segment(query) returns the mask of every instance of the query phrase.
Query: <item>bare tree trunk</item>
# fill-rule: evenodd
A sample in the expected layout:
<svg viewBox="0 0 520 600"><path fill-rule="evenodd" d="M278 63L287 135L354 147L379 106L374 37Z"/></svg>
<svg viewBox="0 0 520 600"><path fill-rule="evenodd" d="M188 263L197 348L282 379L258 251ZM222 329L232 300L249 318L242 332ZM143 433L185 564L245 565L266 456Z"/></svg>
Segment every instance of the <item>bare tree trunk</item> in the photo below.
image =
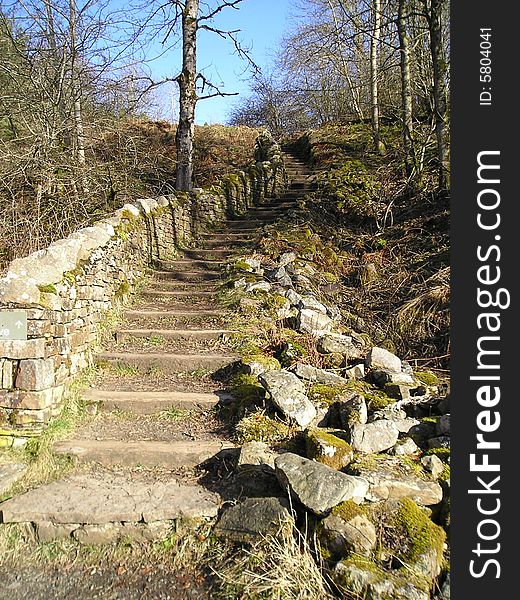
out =
<svg viewBox="0 0 520 600"><path fill-rule="evenodd" d="M350 69L341 48L342 42L340 35L341 28L339 23L334 4L331 0L327 0L334 22L334 31L339 52L339 56L342 67L342 74L345 78L349 87L352 99L354 110L357 116L361 120L363 120L364 116L360 106L359 95L359 88L357 91L350 75Z"/></svg>
<svg viewBox="0 0 520 600"><path fill-rule="evenodd" d="M430 34L430 46L432 59L433 73L433 83L434 117L437 146L437 151L439 175L439 188L443 189L447 187L448 181L447 156L445 136L446 97L445 82L446 67L443 58L442 33L442 13L444 0L431 0L430 11L426 10Z"/></svg>
<svg viewBox="0 0 520 600"><path fill-rule="evenodd" d="M371 103L371 115L372 131L375 151L381 154L385 153L384 145L381 139L379 115L378 82L379 72L378 66L379 56L379 48L381 24L381 0L373 0L374 25L370 43L370 81Z"/></svg>
<svg viewBox="0 0 520 600"><path fill-rule="evenodd" d="M83 169L86 163L85 152L85 137L82 116L81 93L81 86L77 71L77 40L76 29L77 13L75 0L69 0L69 24L70 32L71 60L70 66L71 74L71 85L73 97L74 140L74 157L79 168Z"/></svg>
<svg viewBox="0 0 520 600"><path fill-rule="evenodd" d="M403 129L403 141L406 171L408 176L412 175L416 166L414 145L413 140L413 118L412 87L410 59L410 47L406 21L407 17L407 0L399 0L398 7L398 16L397 23L400 47L401 89L401 98Z"/></svg>
<svg viewBox="0 0 520 600"><path fill-rule="evenodd" d="M198 13L200 0L186 0L182 13L183 59L182 71L178 78L180 93L180 105L179 120L176 137L177 158L176 189L182 191L188 191L193 189L193 145L196 103L197 103L196 83L197 67L197 58L196 54L197 44Z"/></svg>

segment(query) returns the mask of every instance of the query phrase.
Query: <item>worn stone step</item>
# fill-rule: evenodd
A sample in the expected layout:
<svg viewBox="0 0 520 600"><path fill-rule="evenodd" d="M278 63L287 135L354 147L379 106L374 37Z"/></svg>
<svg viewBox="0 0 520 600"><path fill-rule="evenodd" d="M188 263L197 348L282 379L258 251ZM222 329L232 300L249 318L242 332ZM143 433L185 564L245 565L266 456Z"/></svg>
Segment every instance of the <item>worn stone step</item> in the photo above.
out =
<svg viewBox="0 0 520 600"><path fill-rule="evenodd" d="M161 271L157 270L153 272L156 279L189 282L197 282L217 280L221 277L221 273L206 271L185 271L167 270Z"/></svg>
<svg viewBox="0 0 520 600"><path fill-rule="evenodd" d="M124 317L169 317L180 320L182 319L186 320L192 318L194 319L215 317L222 317L226 314L221 310L217 309L193 310L170 309L165 308L161 310L159 309L142 307L138 309L129 309L124 312Z"/></svg>
<svg viewBox="0 0 520 600"><path fill-rule="evenodd" d="M221 229L220 230L216 230L209 232L205 232L200 235L201 240L208 239L222 239L229 238L230 241L235 241L248 240L248 233L227 233Z"/></svg>
<svg viewBox="0 0 520 600"><path fill-rule="evenodd" d="M194 291L170 289L162 289L159 287L154 287L140 292L139 297L144 298L156 298L160 297L165 298L177 299L181 301L199 300L200 301L209 299L215 297L216 291Z"/></svg>
<svg viewBox="0 0 520 600"><path fill-rule="evenodd" d="M1 522L6 523L31 523L46 526L47 533L64 533L70 535L73 529L64 531L57 526L91 524L100 525L130 523L151 523L189 517L212 517L217 514L221 501L219 496L197 485L187 485L170 478L165 481L152 480L136 473L128 474L103 471L75 475L37 487L21 495L0 504ZM95 456L94 447L89 450L86 446L82 450ZM46 542L53 536L45 536Z"/></svg>
<svg viewBox="0 0 520 600"><path fill-rule="evenodd" d="M226 335L230 335L234 333L232 330L224 329L173 329L147 328L136 329L123 329L115 332L115 337L117 342L122 342L134 338L162 338L168 340L182 340L186 341L195 340L214 340Z"/></svg>
<svg viewBox="0 0 520 600"><path fill-rule="evenodd" d="M222 260L214 259L195 259L191 257L181 258L174 260L159 260L155 261L155 266L160 270L171 270L169 269L187 271L203 271L220 272L222 265Z"/></svg>
<svg viewBox="0 0 520 600"><path fill-rule="evenodd" d="M95 362L102 366L107 364L124 367L134 367L145 372L154 368L158 368L172 372L189 372L201 369L212 372L237 360L237 357L229 355L213 354L177 354L160 352L148 353L141 352L137 353L125 352L103 352L96 355Z"/></svg>
<svg viewBox="0 0 520 600"><path fill-rule="evenodd" d="M232 243L216 239L214 240L202 240L199 247L190 251L189 255L187 254L190 258L219 260L223 262L240 252L247 252L250 248L254 240L251 238L247 241L243 241Z"/></svg>
<svg viewBox="0 0 520 600"><path fill-rule="evenodd" d="M235 448L230 442L218 440L182 441L173 442L143 441L95 440L79 440L72 439L55 443L52 448L55 453L75 456L81 461L98 463L104 466L110 466L119 465L129 467L143 466L151 468L158 467L171 469L186 468L194 468L223 451Z"/></svg>
<svg viewBox="0 0 520 600"><path fill-rule="evenodd" d="M258 220L260 219L252 219L250 220L236 221L228 222L228 228L233 231L234 230L243 230L247 229L257 232L257 229L262 227L272 222L272 219Z"/></svg>
<svg viewBox="0 0 520 600"><path fill-rule="evenodd" d="M197 282L183 282L167 280L156 280L148 283L147 290L151 291L156 290L176 291L180 294L193 295L203 294L213 295L217 293L219 288L219 281Z"/></svg>
<svg viewBox="0 0 520 600"><path fill-rule="evenodd" d="M230 397L223 392L217 393L197 393L166 391L115 391L95 389L90 389L83 393L84 398L90 402L100 404L104 410L117 410L141 414L152 414L173 408L184 410L209 410L215 407L222 400Z"/></svg>

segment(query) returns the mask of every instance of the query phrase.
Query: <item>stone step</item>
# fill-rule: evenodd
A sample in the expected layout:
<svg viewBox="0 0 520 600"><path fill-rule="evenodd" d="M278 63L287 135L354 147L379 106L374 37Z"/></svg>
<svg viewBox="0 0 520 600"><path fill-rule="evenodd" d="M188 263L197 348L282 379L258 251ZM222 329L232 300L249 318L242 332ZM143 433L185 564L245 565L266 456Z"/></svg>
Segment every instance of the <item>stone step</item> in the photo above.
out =
<svg viewBox="0 0 520 600"><path fill-rule="evenodd" d="M272 222L272 219L259 220L257 219L253 219L249 220L237 221L228 222L228 229L232 231L245 230L245 229L253 231L259 234L258 229Z"/></svg>
<svg viewBox="0 0 520 600"><path fill-rule="evenodd" d="M190 257L186 258L182 258L174 260L159 260L155 261L155 266L160 270L171 270L169 269L187 271L201 271L220 272L222 265L222 260L214 259L196 259Z"/></svg>
<svg viewBox="0 0 520 600"><path fill-rule="evenodd" d="M152 468L157 467L176 469L183 467L188 469L196 467L221 452L236 447L229 442L218 440L165 442L151 441L87 440L74 439L57 442L53 446L53 451L57 454L71 455L84 462L94 462L106 466L121 465L127 467L142 466Z"/></svg>
<svg viewBox="0 0 520 600"><path fill-rule="evenodd" d="M97 525L140 523L151 523L190 517L215 517L221 503L219 496L197 485L185 485L171 478L164 481L150 480L136 472L130 474L101 471L93 473L78 474L40 486L0 504L1 523L31 523L42 526L46 533L55 535L47 535L39 541L48 541L71 534L74 529L84 524ZM95 449L84 446L83 451L95 455ZM168 458L168 451L158 455ZM74 526L67 532L66 525ZM207 452L218 450L216 446ZM170 454L174 455L174 449L170 449ZM193 454L194 460L199 459Z"/></svg>
<svg viewBox="0 0 520 600"><path fill-rule="evenodd" d="M214 340L226 335L231 335L234 331L225 329L192 329L163 329L157 328L139 329L123 329L115 332L115 338L118 343L135 338L162 338L168 340L182 340L188 342L192 340Z"/></svg>
<svg viewBox="0 0 520 600"><path fill-rule="evenodd" d="M206 295L215 295L218 291L220 282L216 281L202 282L183 282L164 280L156 280L149 283L147 289L151 291L157 290L174 291L178 292L181 296L182 294L191 295L197 295L201 294Z"/></svg>
<svg viewBox="0 0 520 600"><path fill-rule="evenodd" d="M207 271L184 271L166 270L162 271L156 270L154 273L156 279L189 282L194 282L211 281L219 279L221 275L219 273Z"/></svg>
<svg viewBox="0 0 520 600"><path fill-rule="evenodd" d="M206 239L200 241L200 247L189 251L185 255L191 258L200 259L208 258L224 261L242 251L248 251L253 241L252 236L250 236L248 241L243 241L232 243L225 240L217 239Z"/></svg>
<svg viewBox="0 0 520 600"><path fill-rule="evenodd" d="M90 402L100 404L104 410L118 410L140 414L152 414L173 408L183 410L209 410L214 408L222 399L226 399L230 396L222 392L218 393L195 393L168 391L164 392L156 391L117 391L90 389L83 393L83 397Z"/></svg>
<svg viewBox="0 0 520 600"><path fill-rule="evenodd" d="M169 298L188 301L191 300L206 300L215 297L216 292L211 290L207 291L195 291L171 289L162 289L159 287L154 287L140 292L139 297L146 298L168 297Z"/></svg>
<svg viewBox="0 0 520 600"><path fill-rule="evenodd" d="M248 233L226 233L221 230L215 230L210 232L205 232L199 235L201 239L205 239L230 238L230 241L235 241L248 240Z"/></svg>
<svg viewBox="0 0 520 600"><path fill-rule="evenodd" d="M203 318L212 318L222 317L226 314L218 309L194 310L189 310L175 309L169 310L165 308L162 310L158 310L154 308L146 308L142 307L138 309L129 309L124 312L124 317L170 317L174 319L185 320Z"/></svg>
<svg viewBox="0 0 520 600"><path fill-rule="evenodd" d="M212 372L237 360L237 357L233 356L208 354L177 354L161 352L152 353L111 352L103 352L96 355L95 362L100 365L109 365L134 367L145 372L153 368L159 368L171 372L189 372L201 369Z"/></svg>

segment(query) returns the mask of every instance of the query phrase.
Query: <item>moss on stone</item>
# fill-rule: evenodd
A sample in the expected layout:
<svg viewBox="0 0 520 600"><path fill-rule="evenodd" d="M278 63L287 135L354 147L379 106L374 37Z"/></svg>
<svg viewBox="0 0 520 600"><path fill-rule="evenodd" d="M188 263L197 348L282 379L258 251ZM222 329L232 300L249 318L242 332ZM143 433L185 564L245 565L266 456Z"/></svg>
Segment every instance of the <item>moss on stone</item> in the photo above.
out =
<svg viewBox="0 0 520 600"><path fill-rule="evenodd" d="M324 403L328 405L334 404L338 397L344 390L345 388L338 386L333 386L322 384L315 384L310 387L309 393L309 399L315 402Z"/></svg>
<svg viewBox="0 0 520 600"><path fill-rule="evenodd" d="M395 399L391 398L383 391L376 388L370 384L364 381L352 380L347 383L347 388L358 393L364 397L367 404L368 409L373 411L377 410L381 410L385 408L390 404L394 403Z"/></svg>
<svg viewBox="0 0 520 600"><path fill-rule="evenodd" d="M235 263L234 262L233 268L236 270L248 271L248 272L252 271L252 267L246 261L240 260Z"/></svg>
<svg viewBox="0 0 520 600"><path fill-rule="evenodd" d="M429 386L438 385L440 382L439 378L436 375L429 371L420 371L415 373L415 377L422 383Z"/></svg>
<svg viewBox="0 0 520 600"><path fill-rule="evenodd" d="M387 542L398 557L407 564L412 566L424 555L433 550L440 565L442 561L446 533L442 528L434 523L419 507L416 503L406 498L399 501L398 509L390 514L390 522L386 525Z"/></svg>
<svg viewBox="0 0 520 600"><path fill-rule="evenodd" d="M281 369L280 361L274 357L260 353L256 354L247 355L242 358L242 363L250 363L254 362L259 364L263 367L268 370L277 370Z"/></svg>
<svg viewBox="0 0 520 600"><path fill-rule="evenodd" d="M352 500L347 500L334 507L331 512L331 514L340 518L347 522L353 518L357 516L366 515L366 511L367 512L363 506L356 503Z"/></svg>
<svg viewBox="0 0 520 600"><path fill-rule="evenodd" d="M353 455L353 450L351 445L343 439L339 438L331 432L320 428L313 428L306 431L306 452L308 458L326 465L334 469L339 470L348 465L352 459ZM327 451L324 450L327 446Z"/></svg>
<svg viewBox="0 0 520 600"><path fill-rule="evenodd" d="M241 444L252 441L259 441L267 443L276 443L283 442L293 437L295 431L291 426L284 422L270 417L263 411L257 411L247 415L239 421L235 429L238 442Z"/></svg>
<svg viewBox="0 0 520 600"><path fill-rule="evenodd" d="M57 290L54 284L47 284L45 285L39 285L38 288L40 292L44 293L53 294L57 294Z"/></svg>

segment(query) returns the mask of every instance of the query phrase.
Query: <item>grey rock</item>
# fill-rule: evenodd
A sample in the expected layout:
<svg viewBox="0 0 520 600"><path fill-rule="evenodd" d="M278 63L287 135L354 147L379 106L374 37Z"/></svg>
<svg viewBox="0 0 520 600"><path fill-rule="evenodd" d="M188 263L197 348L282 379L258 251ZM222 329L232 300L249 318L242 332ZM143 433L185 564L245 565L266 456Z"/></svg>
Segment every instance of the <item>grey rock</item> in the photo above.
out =
<svg viewBox="0 0 520 600"><path fill-rule="evenodd" d="M324 354L331 353L340 353L346 356L347 361L357 359L363 358L365 353L362 346L352 336L332 333L320 337L318 341L317 346L318 351Z"/></svg>
<svg viewBox="0 0 520 600"><path fill-rule="evenodd" d="M35 305L40 303L40 291L35 282L26 278L11 273L5 277L0 279L0 304L4 305L9 304L18 304Z"/></svg>
<svg viewBox="0 0 520 600"><path fill-rule="evenodd" d="M389 457L368 463L353 463L354 472L368 481L370 486L366 496L367 500L378 502L384 500L396 500L404 498L408 498L420 505L427 506L438 504L443 497L441 485L425 476L418 475L411 466L397 457Z"/></svg>
<svg viewBox="0 0 520 600"><path fill-rule="evenodd" d="M361 514L350 517L346 520L334 515L329 515L321 522L319 534L321 544L326 547L335 561L345 557L352 552L362 555L369 555L376 546L377 538L375 527L366 515Z"/></svg>
<svg viewBox="0 0 520 600"><path fill-rule="evenodd" d="M450 435L450 414L444 414L437 422L436 427L436 431L439 436L443 436Z"/></svg>
<svg viewBox="0 0 520 600"><path fill-rule="evenodd" d="M252 272L260 273L258 272L262 271L261 266L261 262L259 259L248 257L249 258L245 258L241 259L243 263L244 263L249 266L249 270Z"/></svg>
<svg viewBox="0 0 520 600"><path fill-rule="evenodd" d="M272 471L274 470L274 461L277 455L266 443L257 441L243 443L238 461L238 469L247 469L253 466L258 467L263 467L267 470Z"/></svg>
<svg viewBox="0 0 520 600"><path fill-rule="evenodd" d="M396 404L392 404L387 406L383 409L378 410L373 413L371 420L386 419L395 421L405 419L408 417L405 411L401 409Z"/></svg>
<svg viewBox="0 0 520 600"><path fill-rule="evenodd" d="M299 302L297 306L300 309L307 309L322 313L326 315L327 313L327 307L320 302L314 297L310 295L305 295L301 297Z"/></svg>
<svg viewBox="0 0 520 600"><path fill-rule="evenodd" d="M246 374L255 375L259 375L267 371L280 369L280 364L275 358L269 357L264 357L256 359L254 356L250 357L245 356L240 362L243 370Z"/></svg>
<svg viewBox="0 0 520 600"><path fill-rule="evenodd" d="M234 280L233 286L235 289L246 288L248 284L246 279L243 277L239 279L235 281Z"/></svg>
<svg viewBox="0 0 520 600"><path fill-rule="evenodd" d="M288 289L285 293L285 296L287 300L291 303L291 306L297 306L301 299L301 295L296 292L296 291L292 289Z"/></svg>
<svg viewBox="0 0 520 600"><path fill-rule="evenodd" d="M304 428L310 424L316 416L316 409L307 397L305 387L298 377L289 371L283 370L269 371L260 375L258 379L270 395L273 403L283 414L292 419L301 427Z"/></svg>
<svg viewBox="0 0 520 600"><path fill-rule="evenodd" d="M412 585L408 580L409 578L396 571L392 572L376 571L368 565L364 569L361 562L339 562L334 566L332 576L342 587L347 589L357 597L369 600L429 600L430 595Z"/></svg>
<svg viewBox="0 0 520 600"><path fill-rule="evenodd" d="M333 321L325 314L308 309L303 309L299 311L297 328L302 333L309 333L313 335L320 336L330 332L333 326Z"/></svg>
<svg viewBox="0 0 520 600"><path fill-rule="evenodd" d="M64 272L73 271L76 267L81 249L81 241L78 239L67 239L57 241L46 248L35 252L26 257L14 260L10 263L8 275L15 274L28 279L38 286L57 283L62 280Z"/></svg>
<svg viewBox="0 0 520 600"><path fill-rule="evenodd" d="M9 462L8 463L0 464L0 496L4 493L22 477L26 471L28 466L23 463Z"/></svg>
<svg viewBox="0 0 520 600"><path fill-rule="evenodd" d="M410 438L399 440L388 452L394 455L399 456L415 454L419 449L416 443Z"/></svg>
<svg viewBox="0 0 520 600"><path fill-rule="evenodd" d="M290 510L289 502L284 498L271 498L249 498L227 509L222 515L213 529L213 533L218 537L225 538L237 542L256 542L270 535L275 535L283 530L290 531L294 523Z"/></svg>
<svg viewBox="0 0 520 600"><path fill-rule="evenodd" d="M275 461L275 471L282 489L289 490L291 495L299 501L307 508L318 515L325 515L335 506L343 501L351 499L356 502L362 502L368 489L368 482L362 478L348 475L322 464L291 453L286 453L277 457Z"/></svg>
<svg viewBox="0 0 520 600"><path fill-rule="evenodd" d="M363 380L365 376L365 369L363 364L360 364L352 366L344 371L344 376L349 379L354 380Z"/></svg>
<svg viewBox="0 0 520 600"><path fill-rule="evenodd" d="M383 348L382 348L376 346L371 349L366 358L366 364L369 369L379 369L394 373L400 373L402 369L402 364L400 359L394 354Z"/></svg>
<svg viewBox="0 0 520 600"><path fill-rule="evenodd" d="M363 425L367 423L368 413L366 401L364 397L354 392L350 392L339 397L336 405L341 425L346 431L355 423Z"/></svg>
<svg viewBox="0 0 520 600"><path fill-rule="evenodd" d="M394 446L399 436L399 431L393 421L383 420L378 420L366 424L356 423L350 426L351 443L355 451L369 454L382 452Z"/></svg>
<svg viewBox="0 0 520 600"><path fill-rule="evenodd" d="M391 408L387 408L375 412L370 419L373 421L383 419L390 420L394 423L400 433L409 433L414 428L420 425L420 421L412 418L406 417L406 413L399 409Z"/></svg>
<svg viewBox="0 0 520 600"><path fill-rule="evenodd" d="M317 368L303 363L298 363L292 367L292 371L301 379L308 381L333 385L344 385L349 382L344 378L336 374L326 370Z"/></svg>
<svg viewBox="0 0 520 600"><path fill-rule="evenodd" d="M245 288L245 293L249 293L257 291L269 292L271 289L271 285L269 282L265 281L261 281L257 282L254 282L246 285Z"/></svg>
<svg viewBox="0 0 520 600"><path fill-rule="evenodd" d="M278 265L282 267L284 267L291 263L295 261L297 257L296 253L292 251L283 254L279 257L278 261Z"/></svg>
<svg viewBox="0 0 520 600"><path fill-rule="evenodd" d="M427 471L436 479L443 473L444 469L444 463L437 456L433 455L429 455L421 458L421 463L426 471Z"/></svg>
<svg viewBox="0 0 520 600"><path fill-rule="evenodd" d="M415 385L415 381L413 377L405 373L400 372L398 373L386 369L378 368L372 368L370 375L371 380L376 384L381 387L391 384L408 386L412 387Z"/></svg>

